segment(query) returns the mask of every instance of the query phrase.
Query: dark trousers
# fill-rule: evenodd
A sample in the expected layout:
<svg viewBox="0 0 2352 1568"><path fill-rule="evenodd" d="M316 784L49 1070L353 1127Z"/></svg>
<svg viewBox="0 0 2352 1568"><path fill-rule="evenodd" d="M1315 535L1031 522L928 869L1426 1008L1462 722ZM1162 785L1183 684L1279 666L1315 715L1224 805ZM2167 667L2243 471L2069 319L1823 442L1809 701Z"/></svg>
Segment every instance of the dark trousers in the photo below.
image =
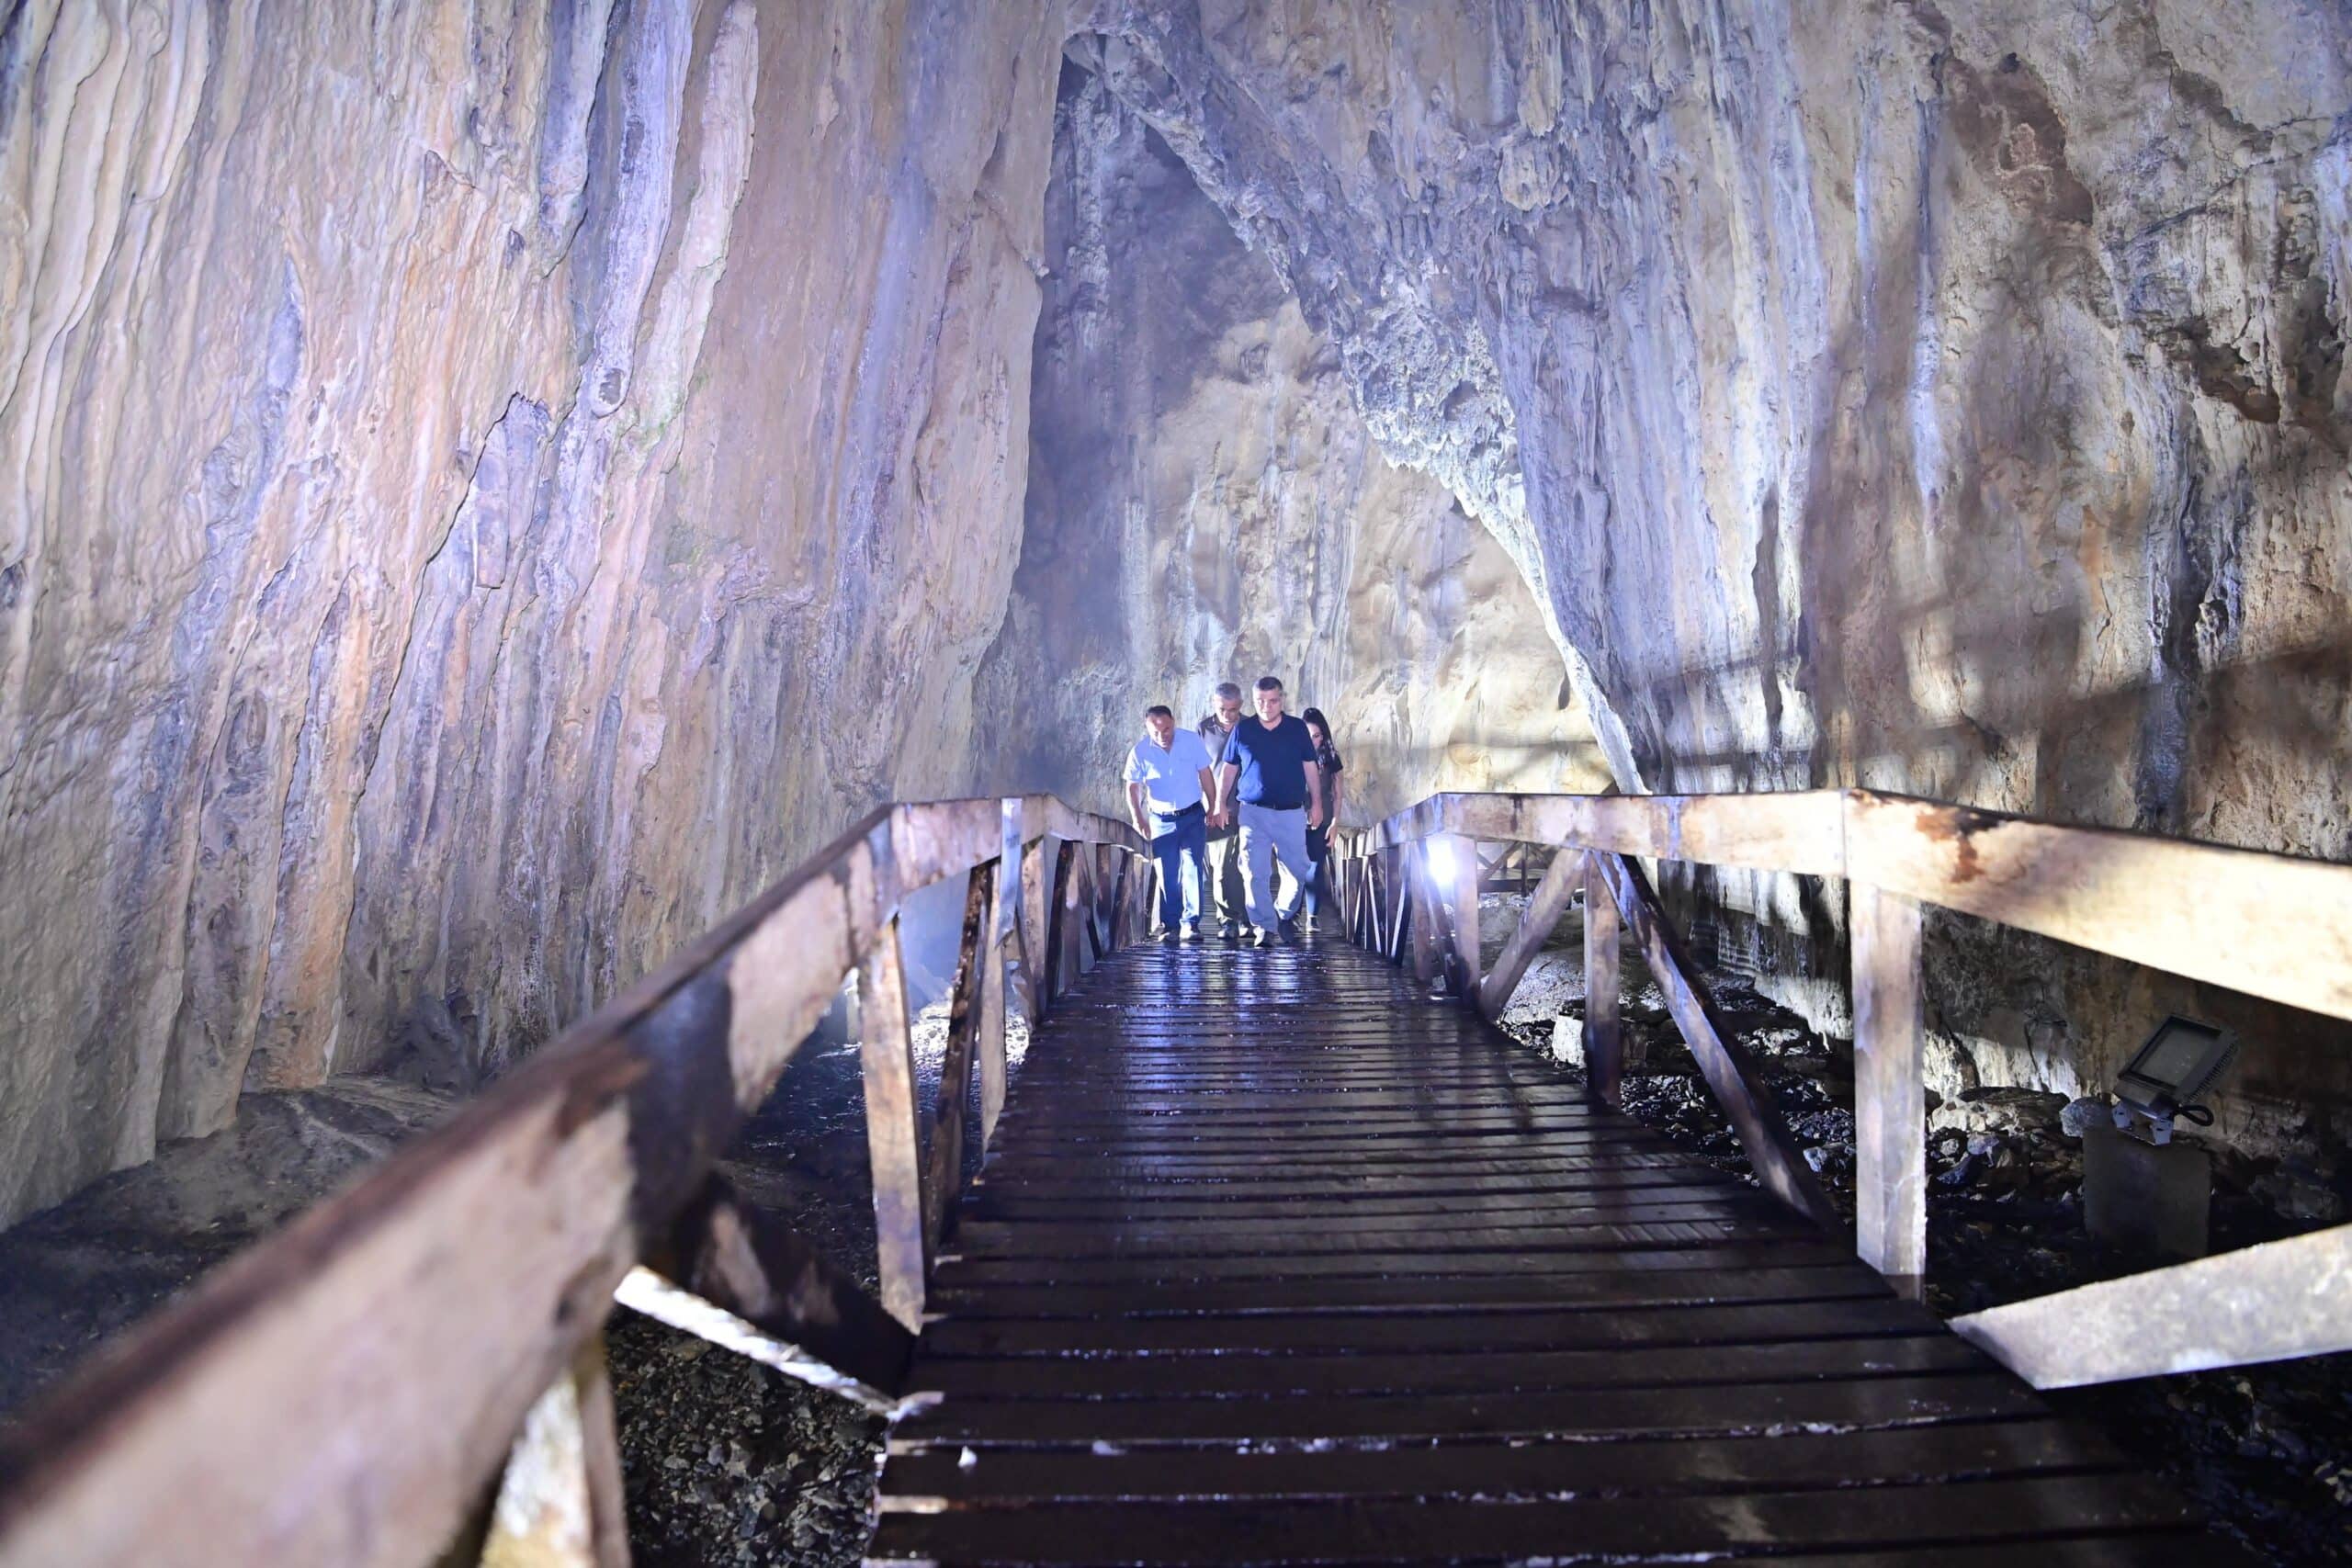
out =
<svg viewBox="0 0 2352 1568"><path fill-rule="evenodd" d="M1174 931L1181 921L1197 925L1202 910L1206 840L1204 811L1196 807L1171 818L1153 814L1151 847L1159 875L1159 907L1162 930Z"/></svg>

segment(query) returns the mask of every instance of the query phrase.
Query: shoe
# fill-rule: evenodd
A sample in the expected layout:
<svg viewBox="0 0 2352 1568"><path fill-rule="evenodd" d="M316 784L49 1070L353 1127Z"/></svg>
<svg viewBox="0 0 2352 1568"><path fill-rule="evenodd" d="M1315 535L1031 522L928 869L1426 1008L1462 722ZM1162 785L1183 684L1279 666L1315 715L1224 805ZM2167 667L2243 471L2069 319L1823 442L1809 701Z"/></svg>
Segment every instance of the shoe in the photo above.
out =
<svg viewBox="0 0 2352 1568"><path fill-rule="evenodd" d="M1182 930L1182 940L1190 942L1196 942L1202 940L1202 931L1199 922L1195 921L1187 924Z"/></svg>
<svg viewBox="0 0 2352 1568"><path fill-rule="evenodd" d="M1163 928L1157 935L1157 941L1167 945L1174 945L1180 941L1180 934L1176 928Z"/></svg>
<svg viewBox="0 0 2352 1568"><path fill-rule="evenodd" d="M1283 940L1287 943L1295 944L1301 942L1300 926L1295 918L1278 920L1278 931Z"/></svg>
<svg viewBox="0 0 2352 1568"><path fill-rule="evenodd" d="M1256 929L1251 939L1253 944L1260 947L1272 946L1275 939L1274 934L1271 930L1261 927Z"/></svg>

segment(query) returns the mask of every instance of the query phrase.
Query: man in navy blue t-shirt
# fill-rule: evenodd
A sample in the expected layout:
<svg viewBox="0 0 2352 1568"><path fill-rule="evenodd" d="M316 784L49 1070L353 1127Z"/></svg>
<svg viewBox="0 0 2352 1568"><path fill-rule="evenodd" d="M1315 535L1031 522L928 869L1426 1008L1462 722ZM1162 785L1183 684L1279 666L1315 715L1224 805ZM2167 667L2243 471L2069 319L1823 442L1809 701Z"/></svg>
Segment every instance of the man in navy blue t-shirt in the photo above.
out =
<svg viewBox="0 0 2352 1568"><path fill-rule="evenodd" d="M1314 870L1307 854L1306 829L1324 823L1321 769L1307 728L1300 718L1284 715L1283 682L1270 674L1258 680L1254 695L1257 716L1241 720L1232 731L1216 774L1217 791L1213 814L1238 801L1245 890L1258 944L1271 943L1278 919L1287 928ZM1277 860L1292 875L1284 908L1277 908L1273 898L1274 863Z"/></svg>

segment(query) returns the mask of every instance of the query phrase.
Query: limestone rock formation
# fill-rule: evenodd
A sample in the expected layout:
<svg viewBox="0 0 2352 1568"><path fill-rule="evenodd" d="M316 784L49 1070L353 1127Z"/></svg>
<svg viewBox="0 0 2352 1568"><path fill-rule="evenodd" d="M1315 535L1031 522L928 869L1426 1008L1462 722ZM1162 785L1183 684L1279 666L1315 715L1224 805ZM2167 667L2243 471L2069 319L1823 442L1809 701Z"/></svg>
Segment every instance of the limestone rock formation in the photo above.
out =
<svg viewBox="0 0 2352 1568"><path fill-rule="evenodd" d="M229 1117L244 1086L295 1087L380 1060L406 1036L492 1067L582 1011L884 796L948 793L967 782L972 665L994 634L1018 550L1041 206L1063 31L1057 6L916 1L576 0L555 6L396 0L370 6L32 0L0 21L0 939L11 969L0 1027L0 1222Z"/></svg>
<svg viewBox="0 0 2352 1568"><path fill-rule="evenodd" d="M1375 439L1444 483L1508 545L1556 628L1615 777L1628 789L1694 790L1867 784L2004 808L2325 856L2352 855L2352 15L2332 0L2165 0L2098 8L1971 0L1826 5L1530 0L1488 6L1301 6L1258 0L1095 0L1079 51L1168 141L1333 345ZM2101 1084L2159 1004L2229 1015L2236 1003L2031 945L2004 971L1971 968L1982 939L1944 930L1944 1042L1986 1072L2065 1091ZM1728 945L1770 970L1834 948L1840 917L1819 893L1773 879L1705 877L1694 891L1751 919ZM2263 1017L2238 1085L2256 1100L2347 1093L2325 1030ZM1833 963L1765 978L1835 1027L1842 988ZM2061 1020L2054 1043L2011 1026L2031 1011Z"/></svg>
<svg viewBox="0 0 2352 1568"><path fill-rule="evenodd" d="M2352 817L2352 17L2337 0L2145 0L2098 8L1987 0L1479 0L1413 6L1288 0L425 0L269 7L246 0L26 0L0 18L0 1222L228 1118L246 1087L297 1088L406 1052L454 1083L492 1073L884 797L1059 786L1098 804L1137 705L1271 665L1334 715L1370 810L1445 785L1694 790L1865 783L2005 808L2342 858ZM2352 1101L2343 1032L1950 920L1936 928L1938 1083L2092 1089L2162 1008L2227 1017L2250 1041L2225 1125L2301 1136ZM1668 885L1718 957L1837 1028L1836 888L1705 874Z"/></svg>
<svg viewBox="0 0 2352 1568"><path fill-rule="evenodd" d="M1091 71L1073 65L1062 96L1046 216L1047 281L1036 346L1025 529L1011 607L983 674L989 769L1009 788L1034 780L1107 812L1125 815L1116 769L1148 703L1169 701L1188 725L1207 710L1216 682L1275 673L1287 682L1292 710L1322 706L1351 764L1344 818L1365 823L1442 788L1600 789L1607 775L1541 615L1508 554L1438 480L1385 457L1361 418L1336 351L1313 329L1265 259L1247 250L1166 144Z"/></svg>

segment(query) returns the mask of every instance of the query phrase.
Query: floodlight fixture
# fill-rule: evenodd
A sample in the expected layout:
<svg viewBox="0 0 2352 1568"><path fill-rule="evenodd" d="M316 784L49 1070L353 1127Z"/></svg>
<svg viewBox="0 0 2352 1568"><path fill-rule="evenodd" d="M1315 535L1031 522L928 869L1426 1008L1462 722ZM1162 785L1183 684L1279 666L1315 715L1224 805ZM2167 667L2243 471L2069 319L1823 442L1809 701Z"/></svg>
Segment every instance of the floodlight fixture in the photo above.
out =
<svg viewBox="0 0 2352 1568"><path fill-rule="evenodd" d="M1454 848L1450 840L1441 836L1424 840L1425 863L1432 882L1440 887L1451 887L1454 881L1457 870Z"/></svg>
<svg viewBox="0 0 2352 1568"><path fill-rule="evenodd" d="M2203 1127L2212 1124L2212 1111L2196 1102L2229 1067L2239 1044L2234 1033L2221 1027L2173 1015L2163 1020L2117 1077L2113 1116L2117 1128L2158 1146L2168 1144L2177 1119Z"/></svg>

